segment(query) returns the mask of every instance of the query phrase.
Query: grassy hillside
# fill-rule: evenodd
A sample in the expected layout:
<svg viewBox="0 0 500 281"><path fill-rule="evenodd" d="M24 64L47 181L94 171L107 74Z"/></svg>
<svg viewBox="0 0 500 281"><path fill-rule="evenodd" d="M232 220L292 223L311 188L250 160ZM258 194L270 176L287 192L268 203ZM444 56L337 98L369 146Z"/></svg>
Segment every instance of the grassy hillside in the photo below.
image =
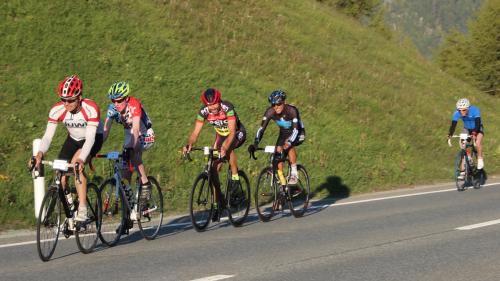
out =
<svg viewBox="0 0 500 281"><path fill-rule="evenodd" d="M200 106L199 93L209 86L219 87L224 98L234 103L249 133L248 142L239 152L240 166L255 177L266 160L250 161L246 153L246 145L251 143L267 103L267 95L276 87L288 91L290 101L298 106L307 128L307 141L299 149L299 160L309 168L316 196L342 195L386 189L396 186L451 179L454 150L446 147L445 138L455 101L464 95L482 108L486 132L486 164L490 172L497 172L500 163L499 100L480 94L465 84L446 75L417 55L415 50L386 40L371 30L313 0L259 1L40 1L3 1L0 5L0 34L2 38L0 62L0 110L3 114L0 129L0 220L2 227L21 227L33 222L33 200L31 180L25 169L25 163L30 155L32 139L43 136L49 107L58 100L56 93L58 84L66 75L77 73L84 82L84 95L97 101L104 113L107 106L106 91L115 80L127 80L131 85L132 94L142 100L151 116L157 136L157 145L145 155L148 170L159 178L164 189L168 211L185 211L192 179L202 168L202 162L185 163L180 160L179 148L184 144L192 128L196 112ZM123 131L115 124L111 139L105 144L103 151L120 149ZM48 157L55 157L66 134L60 125ZM199 145L211 144L213 138L213 129L206 125ZM274 144L277 129L273 124L267 131L263 143ZM100 161L98 175L105 175L105 165Z"/></svg>

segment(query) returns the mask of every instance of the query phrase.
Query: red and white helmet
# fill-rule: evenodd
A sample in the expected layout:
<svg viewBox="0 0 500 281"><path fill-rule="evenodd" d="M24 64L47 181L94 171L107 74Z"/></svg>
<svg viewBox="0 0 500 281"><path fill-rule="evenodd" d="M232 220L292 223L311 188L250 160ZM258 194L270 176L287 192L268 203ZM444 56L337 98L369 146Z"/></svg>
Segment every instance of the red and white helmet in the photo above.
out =
<svg viewBox="0 0 500 281"><path fill-rule="evenodd" d="M60 83L58 90L58 93L59 97L64 98L73 98L78 96L82 94L82 92L83 86L81 80L75 75L71 75L73 76L67 77Z"/></svg>

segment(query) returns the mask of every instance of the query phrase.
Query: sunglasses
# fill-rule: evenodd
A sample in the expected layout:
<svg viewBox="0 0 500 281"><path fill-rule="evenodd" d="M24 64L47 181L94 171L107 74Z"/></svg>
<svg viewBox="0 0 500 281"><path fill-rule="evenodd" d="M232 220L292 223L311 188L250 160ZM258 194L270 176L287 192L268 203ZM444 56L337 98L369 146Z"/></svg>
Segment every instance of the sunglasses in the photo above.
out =
<svg viewBox="0 0 500 281"><path fill-rule="evenodd" d="M276 107L283 105L283 103L276 103L271 106Z"/></svg>
<svg viewBox="0 0 500 281"><path fill-rule="evenodd" d="M460 112L464 112L468 110L469 109L459 109Z"/></svg>
<svg viewBox="0 0 500 281"><path fill-rule="evenodd" d="M78 100L77 98L71 99L67 99L61 98L61 100L60 98L61 102L66 103L73 103L77 101Z"/></svg>
<svg viewBox="0 0 500 281"><path fill-rule="evenodd" d="M125 101L126 99L127 98L123 98L121 99L111 99L111 101L113 104L117 103L119 104Z"/></svg>

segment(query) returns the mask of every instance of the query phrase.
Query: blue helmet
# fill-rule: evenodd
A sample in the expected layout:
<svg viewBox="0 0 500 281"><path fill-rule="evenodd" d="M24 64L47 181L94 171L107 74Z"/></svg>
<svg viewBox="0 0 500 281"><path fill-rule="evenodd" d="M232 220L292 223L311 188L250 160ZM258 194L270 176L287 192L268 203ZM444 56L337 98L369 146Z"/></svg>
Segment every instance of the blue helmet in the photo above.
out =
<svg viewBox="0 0 500 281"><path fill-rule="evenodd" d="M268 98L268 101L273 105L277 103L281 103L285 101L283 100L286 100L286 93L282 90L276 90L272 92Z"/></svg>

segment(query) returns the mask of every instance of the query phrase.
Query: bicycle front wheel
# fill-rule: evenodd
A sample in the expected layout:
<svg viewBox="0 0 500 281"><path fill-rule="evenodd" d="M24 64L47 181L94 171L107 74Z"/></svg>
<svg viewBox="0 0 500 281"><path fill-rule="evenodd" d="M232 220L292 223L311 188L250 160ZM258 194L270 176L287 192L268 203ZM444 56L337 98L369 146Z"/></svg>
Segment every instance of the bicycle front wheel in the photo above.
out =
<svg viewBox="0 0 500 281"><path fill-rule="evenodd" d="M213 209L213 194L212 189L209 183L208 174L202 172L196 179L192 187L190 198L190 204L189 208L190 212L190 216L193 226L196 231L200 232L205 230L209 223L212 215Z"/></svg>
<svg viewBox="0 0 500 281"><path fill-rule="evenodd" d="M39 256L42 261L48 261L54 253L57 244L60 231L61 221L61 203L56 186L51 186L45 195L40 208L37 223L37 248Z"/></svg>
<svg viewBox="0 0 500 281"><path fill-rule="evenodd" d="M248 214L250 207L250 186L248 178L243 171L238 171L239 176L240 180L236 185L230 187L230 182L228 182L227 202L228 210L228 216L231 223L235 226L241 226L245 220Z"/></svg>
<svg viewBox="0 0 500 281"><path fill-rule="evenodd" d="M454 166L455 168L454 177L456 185L457 190L460 191L464 191L466 186L466 182L465 179L467 178L466 175L462 175L462 178L460 175L462 171L462 165L466 166L465 165L465 164L466 163L462 164L463 158L464 160L464 155L463 151L459 151L456 157ZM467 173L467 169L465 169L464 173L466 174Z"/></svg>
<svg viewBox="0 0 500 281"><path fill-rule="evenodd" d="M76 222L76 231L75 233L77 245L81 252L87 254L93 251L96 245L98 240L101 227L102 214L101 203L101 196L98 187L93 183L87 183L87 200L88 220L84 222Z"/></svg>
<svg viewBox="0 0 500 281"><path fill-rule="evenodd" d="M307 209L309 203L310 187L309 177L305 167L301 165L297 165L298 181L296 185L287 185L288 189L289 207L292 214L297 218L303 216L303 215Z"/></svg>
<svg viewBox="0 0 500 281"><path fill-rule="evenodd" d="M161 189L159 184L155 178L151 176L148 176L148 180L151 184L151 192L149 198L140 199L138 205L138 222L138 226L142 234L145 239L150 240L154 239L157 235L160 229L162 223L163 217L163 197Z"/></svg>
<svg viewBox="0 0 500 281"><path fill-rule="evenodd" d="M275 207L277 203L276 200L276 190L272 171L273 170L269 167L263 169L259 175L255 192L255 207L257 211L259 217L261 221L266 222L270 220L274 213Z"/></svg>
<svg viewBox="0 0 500 281"><path fill-rule="evenodd" d="M100 188L102 203L102 217L101 230L99 235L102 242L108 246L113 246L117 244L122 234L122 230L125 226L124 221L126 214L125 198L122 189L117 186L115 178L110 178L103 183Z"/></svg>

